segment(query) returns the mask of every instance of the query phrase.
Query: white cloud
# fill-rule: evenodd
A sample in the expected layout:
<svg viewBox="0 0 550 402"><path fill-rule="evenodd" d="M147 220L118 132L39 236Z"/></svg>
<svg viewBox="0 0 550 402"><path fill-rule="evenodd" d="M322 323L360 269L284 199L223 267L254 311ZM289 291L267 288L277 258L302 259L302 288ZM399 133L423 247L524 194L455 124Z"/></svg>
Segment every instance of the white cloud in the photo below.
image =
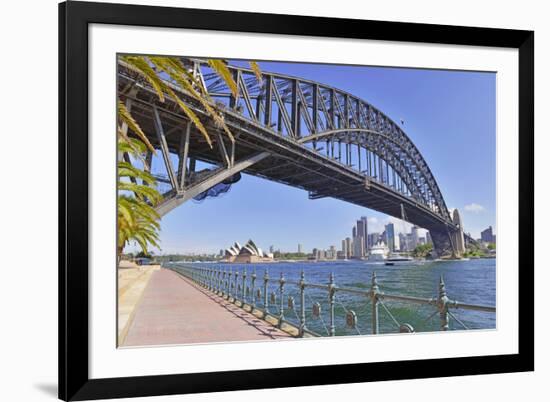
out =
<svg viewBox="0 0 550 402"><path fill-rule="evenodd" d="M464 207L465 211L476 213L478 213L484 211L484 207L481 205L474 203L470 203L472 204L469 204Z"/></svg>

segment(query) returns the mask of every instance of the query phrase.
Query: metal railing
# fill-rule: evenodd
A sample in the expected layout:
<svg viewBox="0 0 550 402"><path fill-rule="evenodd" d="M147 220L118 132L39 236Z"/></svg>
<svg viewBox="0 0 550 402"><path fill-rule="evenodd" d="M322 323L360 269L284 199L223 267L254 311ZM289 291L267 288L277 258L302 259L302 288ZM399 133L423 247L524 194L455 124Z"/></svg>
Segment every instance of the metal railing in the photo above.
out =
<svg viewBox="0 0 550 402"><path fill-rule="evenodd" d="M200 267L184 265L174 267L167 267L189 279L204 288L244 308L246 305L251 312L258 311L263 318L270 317L275 318L277 327L282 328L285 324L295 329L295 336L325 336L308 328L307 316L321 322L327 336L336 336L336 306L340 306L345 314L345 326L361 335L358 325L358 316L353 309L349 309L338 299L338 295L346 294L364 297L370 304L370 333L380 334L380 306L392 322L398 332L405 333L415 332L415 328L410 323L400 322L390 310L386 302L390 301L416 305L424 305L435 309L425 321L431 320L434 316L439 315L439 330L448 331L451 318L463 329L471 329L451 311L459 309L490 313L496 313L496 307L464 303L450 299L447 295L446 287L442 276L440 276L437 297L425 298L387 293L380 290L376 272L372 273L369 289L342 287L336 285L334 274L330 272L328 284L306 283L304 270L302 270L298 281L287 280L281 271L279 278L271 278L267 267L262 275L256 274L256 268L250 275L245 268L237 270L215 267ZM328 307L328 323L323 320L321 303L313 301L306 290L317 293L326 292ZM284 312L292 312L296 320L287 319ZM311 301L311 311L306 308L306 297ZM300 301L297 309L294 297L297 292ZM294 292L288 291L292 285ZM285 294L287 296L285 308Z"/></svg>

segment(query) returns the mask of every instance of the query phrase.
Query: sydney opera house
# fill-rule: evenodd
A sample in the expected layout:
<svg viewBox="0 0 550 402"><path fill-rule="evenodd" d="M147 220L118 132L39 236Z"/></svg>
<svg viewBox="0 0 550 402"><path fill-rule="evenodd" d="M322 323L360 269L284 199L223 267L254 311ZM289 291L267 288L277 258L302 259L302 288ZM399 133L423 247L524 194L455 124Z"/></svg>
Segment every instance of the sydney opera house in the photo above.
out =
<svg viewBox="0 0 550 402"><path fill-rule="evenodd" d="M230 247L225 250L225 255L223 259L224 262L241 263L248 263L269 262L273 262L273 255L270 253L265 253L262 249L257 247L255 243L250 239L243 247L236 241L233 246Z"/></svg>

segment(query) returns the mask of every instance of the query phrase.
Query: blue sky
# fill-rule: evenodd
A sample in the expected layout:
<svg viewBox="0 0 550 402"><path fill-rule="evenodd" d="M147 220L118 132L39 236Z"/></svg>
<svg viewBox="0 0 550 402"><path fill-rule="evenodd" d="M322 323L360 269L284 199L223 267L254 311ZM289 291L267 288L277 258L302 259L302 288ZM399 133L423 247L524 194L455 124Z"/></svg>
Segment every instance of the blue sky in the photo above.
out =
<svg viewBox="0 0 550 402"><path fill-rule="evenodd" d="M496 223L496 156L495 152L496 134L496 75L491 73L307 64L259 62L261 70L288 74L322 82L350 92L373 104L395 121L404 120L403 129L416 145L426 160L438 183L449 208L459 208L463 219L465 230L477 238L482 230ZM308 200L307 192L243 174L242 179L225 195L198 203L191 201L177 208L162 219L162 253L216 252L236 241L243 243L252 237L260 247L267 249L272 245L286 251L295 251L300 242L308 252L314 247L326 248L333 244L339 249L341 239L351 235L351 227L360 216L369 216L369 232L383 230L382 226L390 220L398 224L397 231L407 231L409 226L378 212L331 199ZM162 161L152 163L160 170Z"/></svg>

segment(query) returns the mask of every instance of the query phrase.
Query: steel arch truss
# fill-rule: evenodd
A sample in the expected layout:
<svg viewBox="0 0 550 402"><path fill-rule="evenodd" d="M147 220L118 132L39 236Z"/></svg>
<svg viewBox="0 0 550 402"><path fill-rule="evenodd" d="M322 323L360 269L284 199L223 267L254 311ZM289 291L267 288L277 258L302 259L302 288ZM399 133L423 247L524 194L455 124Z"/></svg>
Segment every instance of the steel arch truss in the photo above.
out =
<svg viewBox="0 0 550 402"><path fill-rule="evenodd" d="M254 123L261 125L322 155L356 171L431 210L445 221L450 222L451 218L438 185L425 160L417 148L401 128L391 119L369 103L344 91L316 82L284 75L263 72L260 82L251 69L228 66L238 87L237 95L232 94L225 81L209 68L205 60L182 58L183 63L193 70L218 106L240 114Z"/></svg>

